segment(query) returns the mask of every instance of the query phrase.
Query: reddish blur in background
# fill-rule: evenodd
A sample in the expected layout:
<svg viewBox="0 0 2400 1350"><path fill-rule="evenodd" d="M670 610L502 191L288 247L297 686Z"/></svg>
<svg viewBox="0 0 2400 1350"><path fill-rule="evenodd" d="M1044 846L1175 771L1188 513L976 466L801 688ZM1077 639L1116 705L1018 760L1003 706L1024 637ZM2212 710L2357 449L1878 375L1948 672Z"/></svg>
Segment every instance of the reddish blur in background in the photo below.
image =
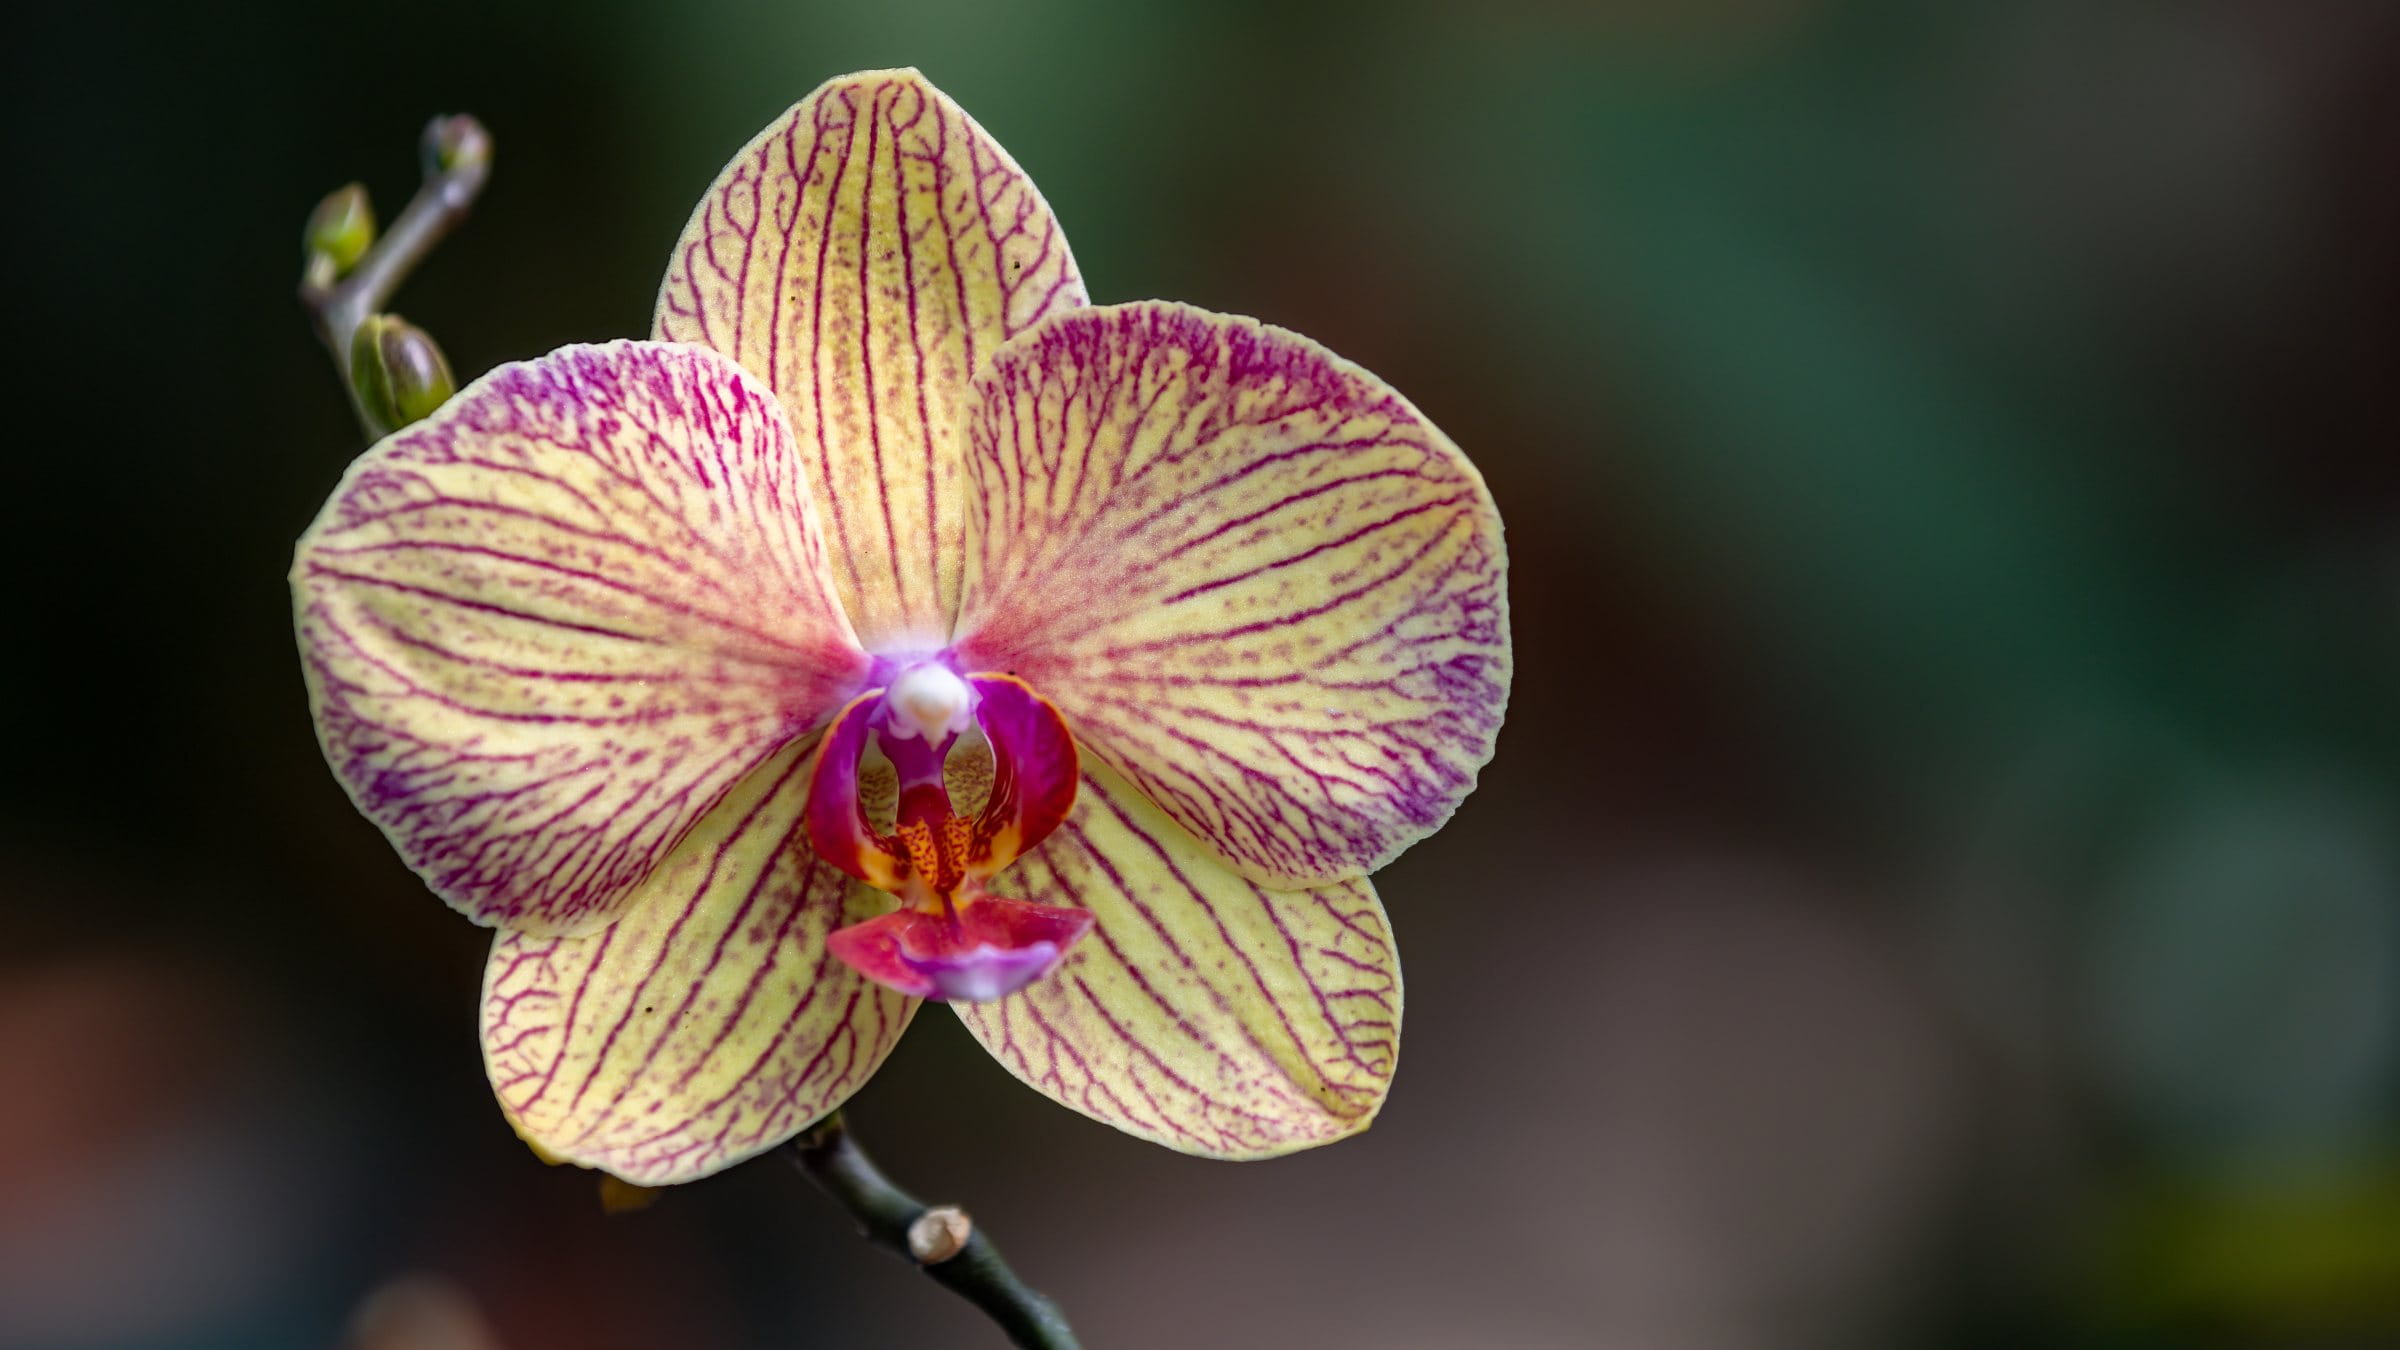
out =
<svg viewBox="0 0 2400 1350"><path fill-rule="evenodd" d="M1122 1137L1019 1088L942 1015L927 1016L851 1110L860 1134L905 1183L969 1206L1099 1347L2255 1347L2400 1345L2400 172L2400 8L2370 4L1640 0L1358 5L1079 2L311 4L236 12L47 4L12 19L4 129L11 218L9 786L0 842L0 1346L378 1350L992 1344L968 1309L855 1238L845 1217L770 1158L607 1217L589 1174L538 1165L492 1106L472 1033L484 935L432 900L344 800L313 746L288 629L288 550L361 442L292 298L302 217L327 188L363 176L388 216L414 186L413 137L431 113L473 110L498 137L497 176L477 216L400 297L466 375L567 342L643 333L668 244L727 155L826 76L916 63L988 125L1046 190L1099 299L1169 296L1298 328L1391 379L1477 459L1508 520L1520 677L1498 758L1454 824L1381 875L1410 982L1407 1054L1380 1123L1357 1141L1265 1165L1204 1163Z"/></svg>

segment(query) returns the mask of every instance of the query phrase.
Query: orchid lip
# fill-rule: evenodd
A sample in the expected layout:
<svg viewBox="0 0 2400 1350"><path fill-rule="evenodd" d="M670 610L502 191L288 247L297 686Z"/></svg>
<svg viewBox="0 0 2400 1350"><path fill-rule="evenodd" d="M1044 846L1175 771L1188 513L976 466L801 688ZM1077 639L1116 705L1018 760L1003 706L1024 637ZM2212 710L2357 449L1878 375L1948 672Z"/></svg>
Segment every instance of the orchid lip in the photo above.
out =
<svg viewBox="0 0 2400 1350"><path fill-rule="evenodd" d="M1062 955L1056 943L1042 940L1022 949L1007 950L984 944L946 960L909 961L910 967L924 974L937 986L943 999L973 1002L988 1001L1014 993L1049 971Z"/></svg>
<svg viewBox="0 0 2400 1350"><path fill-rule="evenodd" d="M1051 972L1091 926L1093 916L1081 909L1037 904L978 893L967 897L948 913L936 914L910 907L835 931L828 940L834 954L853 969L887 987L915 997L974 1002L990 1001L1015 993Z"/></svg>

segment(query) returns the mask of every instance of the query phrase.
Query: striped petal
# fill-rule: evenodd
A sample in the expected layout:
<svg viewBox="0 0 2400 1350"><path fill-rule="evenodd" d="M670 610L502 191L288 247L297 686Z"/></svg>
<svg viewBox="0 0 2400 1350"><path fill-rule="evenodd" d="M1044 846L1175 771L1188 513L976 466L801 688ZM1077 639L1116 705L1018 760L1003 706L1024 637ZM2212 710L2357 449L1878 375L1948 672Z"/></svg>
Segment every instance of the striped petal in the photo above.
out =
<svg viewBox="0 0 2400 1350"><path fill-rule="evenodd" d="M300 645L321 744L344 787L439 895L480 922L532 932L587 932L618 912L693 823L747 773L821 720L862 682L868 664L839 608L791 432L769 389L714 352L666 344L622 342L563 350L491 372L426 420L375 446L356 463L299 545L293 573Z"/></svg>
<svg viewBox="0 0 2400 1350"><path fill-rule="evenodd" d="M980 377L969 470L973 509L957 651L965 667L1015 673L1062 708L1081 742L1249 877L1302 886L1363 875L1440 825L1472 787L1501 721L1510 673L1501 524L1478 473L1437 429L1377 378L1292 333L1179 305L1151 301L1059 315L1002 350Z"/></svg>
<svg viewBox="0 0 2400 1350"><path fill-rule="evenodd" d="M1395 1066L1402 995L1396 955L1381 904L1365 879L1298 891L1266 889L1234 873L1111 770L1089 768L1075 814L1051 839L994 881L995 892L1090 910L1095 926L1050 976L998 1002L951 1004L970 1031L1017 1077L1078 1112L1180 1151L1224 1158L1261 1158L1327 1143L1365 1129L1381 1105Z"/></svg>
<svg viewBox="0 0 2400 1350"><path fill-rule="evenodd" d="M866 980L830 956L825 940L832 929L873 912L872 896L844 875L810 855L802 826L810 746L788 747L706 817L643 890L643 901L603 933L579 939L500 934L487 971L481 1028L487 1068L501 1104L518 1132L546 1156L598 1168L644 1186L692 1180L771 1148L839 1105L873 1073L904 1029L917 1004Z"/></svg>
<svg viewBox="0 0 2400 1350"><path fill-rule="evenodd" d="M1060 229L1028 177L961 109L912 70L866 72L830 81L758 136L734 158L701 202L675 251L659 299L654 330L658 337L704 344L736 358L775 387L797 431L820 502L827 502L840 596L866 642L877 650L936 649L946 641L956 604L965 510L958 493L968 381L993 348L1047 314L1086 303L1084 289Z"/></svg>

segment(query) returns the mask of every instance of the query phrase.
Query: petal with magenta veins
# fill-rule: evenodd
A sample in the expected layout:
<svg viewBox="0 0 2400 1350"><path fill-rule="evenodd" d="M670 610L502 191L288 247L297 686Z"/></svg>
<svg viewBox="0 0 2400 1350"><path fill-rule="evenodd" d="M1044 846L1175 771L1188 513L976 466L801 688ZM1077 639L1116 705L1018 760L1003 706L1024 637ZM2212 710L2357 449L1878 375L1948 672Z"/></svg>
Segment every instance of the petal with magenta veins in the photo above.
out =
<svg viewBox="0 0 2400 1350"><path fill-rule="evenodd" d="M869 664L837 602L805 472L782 410L767 387L715 352L664 343L621 342L561 349L535 361L501 367L357 460L298 547L293 572L299 639L318 735L338 779L436 893L480 922L538 934L587 932L611 919L699 817L772 754L817 725L862 681Z"/></svg>
<svg viewBox="0 0 2400 1350"><path fill-rule="evenodd" d="M1087 298L1063 234L1029 178L965 112L913 70L863 72L829 81L760 134L734 158L700 202L672 255L655 314L655 336L706 345L735 358L773 386L789 412L828 520L840 596L868 646L941 646L955 613L965 512L960 483L969 379L1000 343L1050 313L1083 305Z"/></svg>
<svg viewBox="0 0 2400 1350"><path fill-rule="evenodd" d="M1327 1143L1366 1129L1385 1098L1396 1060L1403 991L1389 926L1371 885L1362 879L1311 889L1269 890L1232 871L1111 770L1091 766L1071 820L993 884L1007 893L1089 911L1094 927L1049 976L1000 1001L951 1004L964 1024L1012 1073L1052 1098L1097 1120L1184 1152L1224 1158L1262 1158Z"/></svg>
<svg viewBox="0 0 2400 1350"><path fill-rule="evenodd" d="M1242 873L1276 885L1307 885L1362 876L1441 824L1472 787L1500 725L1511 671L1500 521L1478 472L1439 430L1379 379L1297 334L1176 304L1147 302L1059 314L1006 346L980 375L968 473L973 504L956 653L971 668L1009 671L1057 703L1092 756L1111 765Z"/></svg>
<svg viewBox="0 0 2400 1350"><path fill-rule="evenodd" d="M976 854L968 874L987 878L1043 841L1073 809L1080 768L1074 740L1060 711L1020 680L1004 676L977 675L968 680L978 697L976 719L990 746L993 774L988 797L976 824Z"/></svg>
<svg viewBox="0 0 2400 1350"><path fill-rule="evenodd" d="M802 824L811 745L787 748L711 812L642 889L642 901L608 930L581 939L500 934L487 969L481 1026L487 1068L502 1107L519 1133L546 1156L605 1170L638 1185L663 1185L701 1177L773 1147L839 1105L874 1072L908 1023L917 1004L854 973L827 950L829 932L873 910L875 895L809 853Z"/></svg>

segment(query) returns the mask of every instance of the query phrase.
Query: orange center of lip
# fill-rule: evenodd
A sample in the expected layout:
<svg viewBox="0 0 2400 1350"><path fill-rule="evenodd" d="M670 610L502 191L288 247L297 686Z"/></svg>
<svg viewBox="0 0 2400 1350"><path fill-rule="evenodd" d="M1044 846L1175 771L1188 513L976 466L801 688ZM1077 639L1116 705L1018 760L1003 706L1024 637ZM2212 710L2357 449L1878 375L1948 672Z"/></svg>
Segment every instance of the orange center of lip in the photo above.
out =
<svg viewBox="0 0 2400 1350"><path fill-rule="evenodd" d="M930 914L948 913L959 888L967 879L977 845L974 823L954 812L945 785L938 781L913 783L903 790L900 817L891 836L894 852L905 865L903 898L911 907Z"/></svg>

